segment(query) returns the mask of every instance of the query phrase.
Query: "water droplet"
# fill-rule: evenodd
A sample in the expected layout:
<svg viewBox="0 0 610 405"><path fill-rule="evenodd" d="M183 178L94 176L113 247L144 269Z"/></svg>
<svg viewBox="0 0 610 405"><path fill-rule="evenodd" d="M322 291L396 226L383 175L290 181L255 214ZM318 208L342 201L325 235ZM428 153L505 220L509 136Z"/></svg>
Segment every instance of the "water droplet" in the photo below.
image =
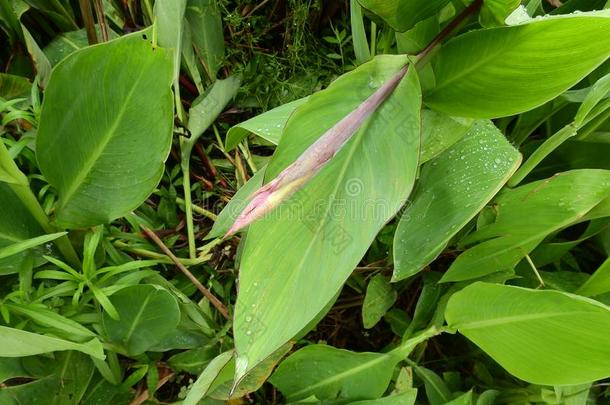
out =
<svg viewBox="0 0 610 405"><path fill-rule="evenodd" d="M252 317L251 316L247 316L245 319L246 322L250 322L252 321Z"/></svg>
<svg viewBox="0 0 610 405"><path fill-rule="evenodd" d="M251 336L252 335L252 331L251 330L247 330L246 333L247 336Z"/></svg>

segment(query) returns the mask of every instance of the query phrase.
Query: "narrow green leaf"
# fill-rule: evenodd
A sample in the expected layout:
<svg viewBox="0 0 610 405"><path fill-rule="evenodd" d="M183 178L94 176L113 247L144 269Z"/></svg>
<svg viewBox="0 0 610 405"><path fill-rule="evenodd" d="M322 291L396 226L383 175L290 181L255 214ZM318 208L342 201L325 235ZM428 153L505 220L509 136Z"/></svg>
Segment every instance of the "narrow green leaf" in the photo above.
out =
<svg viewBox="0 0 610 405"><path fill-rule="evenodd" d="M161 178L171 142L173 119L171 87L172 75L171 52L153 46L143 36L150 35L150 31L142 31L102 44L75 52L58 64L55 68L45 94L37 139L38 161L45 177L58 191L57 222L67 227L85 227L101 224L124 215L142 203L154 189ZM100 93L100 87L109 90Z"/></svg>
<svg viewBox="0 0 610 405"><path fill-rule="evenodd" d="M224 56L224 37L222 25L222 19L218 7L217 0L187 0L187 6L185 15L190 27L191 35L195 49L195 53L203 60L205 70L210 78L214 81L217 72L221 66Z"/></svg>
<svg viewBox="0 0 610 405"><path fill-rule="evenodd" d="M382 319L385 314L392 306L396 300L397 296L397 292L392 287L387 279L381 274L377 274L370 281L367 287L362 309L362 317L365 330L373 327Z"/></svg>
<svg viewBox="0 0 610 405"><path fill-rule="evenodd" d="M214 358L197 379L193 385L182 403L184 405L194 405L198 404L200 400L206 397L209 393L211 387L218 376L227 365L233 357L233 351L229 351L221 354Z"/></svg>
<svg viewBox="0 0 610 405"><path fill-rule="evenodd" d="M236 147L248 134L252 133L276 145L279 143L282 134L287 121L297 108L308 101L309 97L306 97L287 103L273 109L234 126L228 131L225 143L225 149L228 151Z"/></svg>
<svg viewBox="0 0 610 405"><path fill-rule="evenodd" d="M610 194L610 171L590 169L584 169L560 173L548 179L535 182L501 193L493 203L496 215L494 222L481 228L467 237L462 243L467 244L479 243L459 255L442 278L441 282L466 280L505 270L512 270L514 266L530 252L548 235L578 220Z"/></svg>
<svg viewBox="0 0 610 405"><path fill-rule="evenodd" d="M454 294L450 299L445 313L448 324L472 341L513 375L528 382L545 385L571 385L585 383L610 377L610 347L606 344L610 333L610 312L607 307L595 301L556 291L545 291L477 282Z"/></svg>
<svg viewBox="0 0 610 405"><path fill-rule="evenodd" d="M57 351L74 350L79 351L100 359L104 358L103 348L101 342L97 339L93 339L86 343L76 343L54 337L42 335L3 326L0 326L0 357L21 357L53 352Z"/></svg>
<svg viewBox="0 0 610 405"><path fill-rule="evenodd" d="M610 56L610 10L537 18L518 25L471 31L452 40L442 47L432 62L437 85L425 95L425 102L430 107L453 115L477 118L493 118L515 114L532 109L556 97L578 82ZM557 66L562 66L561 73L557 71ZM548 72L557 72L551 76Z"/></svg>
<svg viewBox="0 0 610 405"><path fill-rule="evenodd" d="M357 63L361 64L367 61L371 58L370 50L365 30L361 7L356 0L350 0L350 17L352 36L352 40Z"/></svg>
<svg viewBox="0 0 610 405"><path fill-rule="evenodd" d="M232 76L226 79L215 81L208 93L194 102L189 112L189 122L188 126L191 136L187 142L194 144L203 133L215 120L238 91L241 82L240 77Z"/></svg>
<svg viewBox="0 0 610 405"><path fill-rule="evenodd" d="M154 4L154 12L155 14L158 44L163 47L168 48L173 50L173 80L177 80L180 71L181 51L182 46L183 24L187 0L156 0Z"/></svg>
<svg viewBox="0 0 610 405"><path fill-rule="evenodd" d="M590 297L610 292L610 258L604 261L600 266L593 274L576 292L577 294L585 296Z"/></svg>
<svg viewBox="0 0 610 405"><path fill-rule="evenodd" d="M489 121L478 121L463 138L423 167L412 201L403 212L394 239L394 269L393 280L400 280L414 275L437 257L454 235L482 209L502 187L516 169L521 159L519 152L507 141L499 130Z"/></svg>
<svg viewBox="0 0 610 405"><path fill-rule="evenodd" d="M44 235L21 241L10 245L5 247L0 248L0 259L3 259L25 251L32 248L48 243L58 238L67 234L66 232L53 233L55 234Z"/></svg>

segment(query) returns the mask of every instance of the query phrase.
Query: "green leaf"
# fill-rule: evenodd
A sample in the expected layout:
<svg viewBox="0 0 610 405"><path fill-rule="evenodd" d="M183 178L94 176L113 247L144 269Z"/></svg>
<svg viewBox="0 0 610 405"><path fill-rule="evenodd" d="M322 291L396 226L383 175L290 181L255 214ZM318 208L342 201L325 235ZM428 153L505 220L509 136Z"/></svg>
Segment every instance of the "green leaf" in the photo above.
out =
<svg viewBox="0 0 610 405"><path fill-rule="evenodd" d="M187 0L157 0L154 4L155 21L157 32L158 44L163 47L168 48L173 50L173 79L176 81L180 72L180 68L183 28L183 23L186 5Z"/></svg>
<svg viewBox="0 0 610 405"><path fill-rule="evenodd" d="M360 64L364 63L370 59L371 55L364 25L364 22L362 14L362 9L357 0L350 0L350 20L351 26L353 47L357 63Z"/></svg>
<svg viewBox="0 0 610 405"><path fill-rule="evenodd" d="M200 400L208 395L216 379L233 357L233 351L229 351L221 354L214 358L197 379L193 385L182 403L184 405L194 405L198 404Z"/></svg>
<svg viewBox="0 0 610 405"><path fill-rule="evenodd" d="M370 400L355 401L348 404L352 405L412 405L415 403L417 395L417 389L410 389L410 390L400 393L376 399Z"/></svg>
<svg viewBox="0 0 610 405"><path fill-rule="evenodd" d="M51 404L55 405L80 403L87 389L95 371L93 364L89 356L73 351L57 354L52 358L44 359L51 374L30 382L15 385L11 384L0 391L0 402L4 404Z"/></svg>
<svg viewBox="0 0 610 405"><path fill-rule="evenodd" d="M73 53L55 67L45 94L37 139L38 161L45 177L58 191L57 222L66 227L86 227L108 222L124 215L138 206L151 194L161 178L171 142L173 119L171 86L172 76L171 52L153 46L143 36L150 35L150 31L143 31Z"/></svg>
<svg viewBox="0 0 610 405"><path fill-rule="evenodd" d="M441 282L458 281L476 278L499 271L510 270L531 251L548 235L577 221L606 197L610 191L610 171L590 169L584 169L560 173L548 179L535 182L501 193L494 202L495 222L481 228L463 240L464 244L480 243L460 254L443 277Z"/></svg>
<svg viewBox="0 0 610 405"><path fill-rule="evenodd" d="M606 259L587 281L576 291L577 294L585 296L590 297L610 292L610 258Z"/></svg>
<svg viewBox="0 0 610 405"><path fill-rule="evenodd" d="M48 59L34 38L30 33L26 27L22 24L21 26L28 52L33 62L41 87L46 87L50 77L52 67Z"/></svg>
<svg viewBox="0 0 610 405"><path fill-rule="evenodd" d="M395 31L403 32L411 28L421 21L436 14L439 11L450 1L446 0L358 0L363 7L381 18L392 27Z"/></svg>
<svg viewBox="0 0 610 405"><path fill-rule="evenodd" d="M381 274L377 274L370 281L367 287L362 309L362 316L364 327L369 330L381 320L385 314L392 306L396 300L397 296L397 292L392 287L386 278Z"/></svg>
<svg viewBox="0 0 610 405"><path fill-rule="evenodd" d="M24 98L29 97L32 85L32 83L25 77L4 73L0 73L0 97L9 100L17 98Z"/></svg>
<svg viewBox="0 0 610 405"><path fill-rule="evenodd" d="M44 52L53 67L63 59L74 52L86 47L89 45L85 28L74 31L64 32L56 37L44 48ZM109 34L112 40L119 37L114 31L110 30L109 29ZM101 31L97 25L96 27L97 37L101 39Z"/></svg>
<svg viewBox="0 0 610 405"><path fill-rule="evenodd" d="M250 227L243 251L240 273L240 286L235 315L235 340L238 357L238 375L253 367L289 340L314 318L335 295L364 254L385 222L395 214L412 188L419 151L419 116L420 104L418 80L411 69L392 94L366 122L327 165L301 189L269 214ZM314 141L359 105L380 85L398 72L407 61L406 56L380 56L336 80L327 89L314 95L292 115L285 129L285 134L266 170L266 179L271 179L292 162ZM268 257L278 258L270 267Z"/></svg>
<svg viewBox="0 0 610 405"><path fill-rule="evenodd" d="M0 260L23 252L35 247L45 244L67 234L67 232L61 232L47 235L43 235L29 239L14 243L10 245L4 247L0 247Z"/></svg>
<svg viewBox="0 0 610 405"><path fill-rule="evenodd" d="M225 149L228 151L234 148L247 136L252 133L276 145L279 143L282 134L287 121L297 108L307 102L310 97L306 97L287 103L273 109L234 126L228 131L225 143Z"/></svg>
<svg viewBox="0 0 610 405"><path fill-rule="evenodd" d="M426 395L430 404L433 405L443 405L449 402L451 398L451 393L444 380L431 370L418 366L414 366L414 370L416 374L424 383Z"/></svg>
<svg viewBox="0 0 610 405"><path fill-rule="evenodd" d="M390 354L362 352L358 353L323 345L310 345L296 352L283 361L269 381L281 391L288 401L296 401L315 395L319 400L334 399L374 399L379 397L385 392L393 374L395 366L401 359Z"/></svg>
<svg viewBox="0 0 610 405"><path fill-rule="evenodd" d="M467 134L473 127L474 120L470 119L449 116L432 110L424 109L422 112L422 127L421 140L420 165L428 161L441 153Z"/></svg>
<svg viewBox="0 0 610 405"><path fill-rule="evenodd" d="M214 358L218 352L218 347L207 346L206 347L196 348L178 353L169 358L168 363L172 369L180 371L185 371L191 374L201 374L205 368Z"/></svg>
<svg viewBox="0 0 610 405"><path fill-rule="evenodd" d="M471 405L473 400L473 392L469 391L465 393L450 401L445 404L447 405Z"/></svg>
<svg viewBox="0 0 610 405"><path fill-rule="evenodd" d="M597 81L590 89L575 116L574 123L576 127L581 127L586 118L596 105L602 100L610 95L610 73L609 73Z"/></svg>
<svg viewBox="0 0 610 405"><path fill-rule="evenodd" d="M209 77L214 80L217 72L221 66L224 56L224 37L222 25L222 20L216 0L187 0L187 6L185 16L189 25L194 48L202 60Z"/></svg>
<svg viewBox="0 0 610 405"><path fill-rule="evenodd" d="M556 97L578 82L610 56L610 10L595 12L537 18L518 25L472 31L458 37L444 45L432 61L437 85L424 95L427 106L452 115L477 118L493 118L511 115L532 109ZM561 71L557 71L557 66L562 66Z"/></svg>
<svg viewBox="0 0 610 405"><path fill-rule="evenodd" d="M117 321L113 319L105 312L102 319L105 332L109 340L123 345L130 355L138 355L144 352L159 342L167 335L175 330L180 320L180 311L176 300L168 291L149 285L137 285L124 288L113 294L109 299L118 312L120 317Z"/></svg>
<svg viewBox="0 0 610 405"><path fill-rule="evenodd" d="M464 226L488 203L515 171L521 159L519 152L507 141L499 130L489 121L478 121L466 135L447 150L423 166L412 202L404 211L397 228L394 239L394 268L393 281L400 280L414 275L435 259L460 229Z"/></svg>
<svg viewBox="0 0 610 405"><path fill-rule="evenodd" d="M610 327L610 312L607 307L595 301L556 291L545 291L477 282L450 297L445 314L449 326L456 329L483 350L514 376L532 383L546 385L575 385L610 377L610 348L607 344Z"/></svg>
<svg viewBox="0 0 610 405"><path fill-rule="evenodd" d="M431 328L405 341L395 349L387 353L355 352L320 344L307 346L294 353L282 362L269 381L275 386L286 396L288 401L295 401L315 396L318 400L333 399L345 399L354 400L379 398L385 391L394 373L395 366L402 360L407 357L416 346L429 338L438 334L438 330Z"/></svg>
<svg viewBox="0 0 610 405"><path fill-rule="evenodd" d="M520 5L521 1L519 0L484 0L483 5L479 14L479 21L483 27L503 26L507 17Z"/></svg>
<svg viewBox="0 0 610 405"><path fill-rule="evenodd" d="M195 101L189 111L189 119L188 128L191 133L191 138L187 141L194 144L197 140L204 132L215 120L238 91L241 82L239 77L233 76L226 79L215 81L208 93L203 97Z"/></svg>
<svg viewBox="0 0 610 405"><path fill-rule="evenodd" d="M0 181L0 213L0 249L40 235L45 233L44 231L10 186ZM10 257L6 259L0 259L0 274L10 274L18 272L27 253L16 256Z"/></svg>
<svg viewBox="0 0 610 405"><path fill-rule="evenodd" d="M75 343L70 341L49 336L42 335L3 326L0 326L0 357L21 357L53 352L57 351L76 350L100 359L104 358L103 348L101 343L97 338L93 339L86 343Z"/></svg>

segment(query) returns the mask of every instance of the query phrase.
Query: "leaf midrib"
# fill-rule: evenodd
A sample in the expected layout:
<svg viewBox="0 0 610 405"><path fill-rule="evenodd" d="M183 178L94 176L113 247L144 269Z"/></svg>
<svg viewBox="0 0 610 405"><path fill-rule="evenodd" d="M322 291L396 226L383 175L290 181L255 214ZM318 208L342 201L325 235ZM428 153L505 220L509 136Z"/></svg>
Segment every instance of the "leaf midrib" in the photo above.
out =
<svg viewBox="0 0 610 405"><path fill-rule="evenodd" d="M586 311L555 312L550 312L532 314L508 316L486 320L468 323L461 326L456 326L457 329L461 331L478 329L505 324L531 321L565 316L588 315L592 313L592 311Z"/></svg>
<svg viewBox="0 0 610 405"><path fill-rule="evenodd" d="M336 374L328 378L322 380L312 385L308 385L307 387L293 393L293 394L288 397L292 399L297 399L301 396L311 393L316 389L333 383L353 374L356 374L386 360L392 360L393 356L390 354L383 354L379 353L380 356L372 360L363 363L357 366ZM397 363L400 359L395 358Z"/></svg>

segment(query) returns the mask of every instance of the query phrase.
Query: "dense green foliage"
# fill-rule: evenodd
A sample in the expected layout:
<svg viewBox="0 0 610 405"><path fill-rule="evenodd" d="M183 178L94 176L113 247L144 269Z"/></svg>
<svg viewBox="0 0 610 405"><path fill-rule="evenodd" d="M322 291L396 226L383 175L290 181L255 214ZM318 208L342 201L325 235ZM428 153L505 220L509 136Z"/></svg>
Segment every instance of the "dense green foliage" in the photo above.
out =
<svg viewBox="0 0 610 405"><path fill-rule="evenodd" d="M0 119L0 404L280 403L303 404L602 404L610 398L610 121L610 2L518 0L353 0L344 2L216 0L0 0Z"/></svg>

